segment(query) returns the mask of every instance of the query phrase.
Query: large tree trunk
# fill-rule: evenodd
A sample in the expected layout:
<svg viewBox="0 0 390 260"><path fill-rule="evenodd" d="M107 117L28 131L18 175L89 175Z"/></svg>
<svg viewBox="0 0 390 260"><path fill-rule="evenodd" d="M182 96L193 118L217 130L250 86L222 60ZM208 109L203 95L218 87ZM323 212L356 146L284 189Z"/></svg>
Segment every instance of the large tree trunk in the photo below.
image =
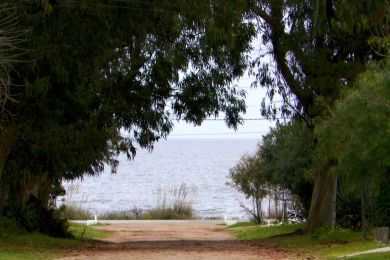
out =
<svg viewBox="0 0 390 260"><path fill-rule="evenodd" d="M0 140L0 218L1 216L2 218L4 205L6 200L9 188L7 184L5 183L3 174L4 170L7 160L9 154L13 146L15 139L15 135L12 130L8 129L1 129Z"/></svg>
<svg viewBox="0 0 390 260"><path fill-rule="evenodd" d="M325 226L331 226L335 225L335 213L336 203L335 199L337 184L337 178L332 176L328 175L328 171L334 163L332 160L328 160L320 170L317 176L315 181L310 210L307 225L305 232L309 235L319 228Z"/></svg>

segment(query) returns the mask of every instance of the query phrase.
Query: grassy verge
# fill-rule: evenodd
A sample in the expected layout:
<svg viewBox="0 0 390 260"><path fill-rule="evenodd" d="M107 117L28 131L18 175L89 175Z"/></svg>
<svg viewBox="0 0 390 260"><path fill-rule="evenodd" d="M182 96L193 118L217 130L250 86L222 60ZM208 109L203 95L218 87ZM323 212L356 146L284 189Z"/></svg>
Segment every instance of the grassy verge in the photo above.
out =
<svg viewBox="0 0 390 260"><path fill-rule="evenodd" d="M98 219L109 220L165 220L178 219L182 220L187 219L194 219L194 211L191 205L185 204L179 204L181 205L166 206L166 205L157 207L146 211L139 209L135 210L135 209L119 211L113 211L98 215ZM66 218L70 220L87 220L95 218L88 210L81 208L74 207L70 206L62 207L62 215Z"/></svg>
<svg viewBox="0 0 390 260"><path fill-rule="evenodd" d="M246 227L252 227L257 226L259 225L254 222L239 222L235 224L229 226L229 228L233 228Z"/></svg>
<svg viewBox="0 0 390 260"><path fill-rule="evenodd" d="M326 259L373 249L381 247L377 242L370 240L367 241L362 239L361 232L355 232L343 229L323 229L312 235L301 235L300 232L295 232L303 229L304 225L283 225L279 226L265 226L243 227L229 227L237 238L244 240L260 240L262 243L282 248L295 253L299 256L308 256L308 255ZM379 254L374 254L367 257L375 257ZM371 260L375 258L367 258Z"/></svg>
<svg viewBox="0 0 390 260"><path fill-rule="evenodd" d="M39 233L2 233L0 237L0 259L38 259L36 260L45 259L51 259L60 256L64 250L79 247L82 243L81 238L86 239L96 239L103 238L109 235L109 233L97 230L92 227L75 224L71 224L70 229L71 232L76 238L55 238Z"/></svg>
<svg viewBox="0 0 390 260"><path fill-rule="evenodd" d="M352 260L371 260L386 259L390 259L390 252L384 252L386 253L382 253L366 254L353 257L349 258Z"/></svg>
<svg viewBox="0 0 390 260"><path fill-rule="evenodd" d="M72 223L69 229L71 233L75 236L76 239L87 239L91 240L96 239L100 239L108 237L111 233L107 231L98 230L94 228L92 227L94 226L88 226L80 224Z"/></svg>
<svg viewBox="0 0 390 260"><path fill-rule="evenodd" d="M192 204L192 202L195 197L197 190L195 186L188 186L183 183L179 186L175 186L164 189L160 187L157 191L157 199L156 204L152 209L146 210L136 206L122 211L113 211L104 213L97 216L99 219L110 220L159 220L182 219L193 219L195 214ZM89 210L77 205L66 204L60 208L62 216L70 220L84 220L93 219L94 217ZM77 188L73 188L67 192L73 193L77 193Z"/></svg>

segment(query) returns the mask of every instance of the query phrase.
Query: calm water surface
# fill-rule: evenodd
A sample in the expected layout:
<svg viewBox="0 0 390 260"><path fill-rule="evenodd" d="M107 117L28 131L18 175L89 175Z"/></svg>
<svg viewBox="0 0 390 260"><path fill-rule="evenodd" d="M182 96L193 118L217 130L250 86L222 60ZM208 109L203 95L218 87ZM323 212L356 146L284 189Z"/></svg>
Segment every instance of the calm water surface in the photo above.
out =
<svg viewBox="0 0 390 260"><path fill-rule="evenodd" d="M83 180L63 184L69 193L63 199L68 203L80 206L89 210L93 213L101 213L106 211L131 209L135 206L145 209L153 207L157 204L159 188L167 191L173 187L178 187L183 183L190 187L196 187L196 194L191 199L197 215L202 218L227 216L233 218L248 218L240 204L245 201L243 196L227 185L229 169L237 163L242 155L254 153L258 142L258 139L170 139L159 142L151 153L144 150L139 150L134 161L129 161L124 155L118 158L120 163L116 174L111 174L108 166L103 174L97 177L88 177Z"/></svg>

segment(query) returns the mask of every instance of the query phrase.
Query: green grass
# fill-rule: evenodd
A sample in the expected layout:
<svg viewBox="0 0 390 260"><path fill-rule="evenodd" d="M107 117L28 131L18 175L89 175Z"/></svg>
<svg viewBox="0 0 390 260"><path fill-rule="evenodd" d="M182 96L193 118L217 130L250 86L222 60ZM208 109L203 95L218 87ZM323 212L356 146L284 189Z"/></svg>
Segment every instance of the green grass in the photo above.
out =
<svg viewBox="0 0 390 260"><path fill-rule="evenodd" d="M31 252L18 252L7 249L0 249L0 259L3 260L13 260L28 259L41 260L51 259L55 257L55 254L46 252L35 252L37 251Z"/></svg>
<svg viewBox="0 0 390 260"><path fill-rule="evenodd" d="M182 220L187 219L193 219L194 213L192 206L181 205L180 207L172 207L156 208L143 212L136 214L132 210L128 211L116 211L108 212L98 216L99 219L110 220L169 220L178 219Z"/></svg>
<svg viewBox="0 0 390 260"><path fill-rule="evenodd" d="M27 234L13 235L5 235L1 236L0 241L0 259L50 259L54 257L57 253L59 249L64 249L74 247L79 245L80 240L76 239L69 239L53 238L43 234L35 233L25 233Z"/></svg>
<svg viewBox="0 0 390 260"><path fill-rule="evenodd" d="M238 223L228 226L228 228L232 228L245 227L251 227L259 225L254 222L238 222Z"/></svg>
<svg viewBox="0 0 390 260"><path fill-rule="evenodd" d="M377 242L370 240L363 240L362 237L361 232L355 232L344 229L323 229L317 232L313 235L301 235L297 233L293 234L292 233L305 227L302 225L282 225L280 226L261 226L237 228L237 230L233 232L237 238L244 240L260 240L262 243L282 248L292 252L304 255L313 255L322 258L329 258L373 249L381 247Z"/></svg>
<svg viewBox="0 0 390 260"><path fill-rule="evenodd" d="M132 209L133 210L114 211L108 212L98 215L98 219L111 220L167 220L178 219L182 220L187 219L194 219L194 211L191 205L182 204L177 204L179 205L158 207L145 211L140 210L136 211ZM93 219L93 216L86 210L82 208L76 208L68 206L63 209L63 216L71 220L84 220Z"/></svg>
<svg viewBox="0 0 390 260"><path fill-rule="evenodd" d="M54 238L44 234L38 233L25 233L19 234L9 233L11 234L3 233L0 237L0 259L51 259L61 254L64 250L80 246L82 242L80 238L87 239L97 239L107 237L110 233L94 229L93 227L76 224L71 224L70 229L71 232L76 238Z"/></svg>
<svg viewBox="0 0 390 260"><path fill-rule="evenodd" d="M386 252L382 253L377 253L365 254L349 258L349 259L354 260L369 260L386 259L390 259L390 252Z"/></svg>
<svg viewBox="0 0 390 260"><path fill-rule="evenodd" d="M240 223L237 223L238 227L250 227L241 230L235 233L236 237L243 240L254 240L263 239L278 235L291 233L296 231L297 229L302 228L303 228L303 225L291 225L269 226L256 226L250 225L250 223L240 225ZM231 225L233 226L229 226L229 228L235 228L237 226Z"/></svg>
<svg viewBox="0 0 390 260"><path fill-rule="evenodd" d="M191 202L196 193L196 186L188 186L183 183L179 186L173 187L166 189L159 188L157 192L157 199L156 206L148 210L144 210L136 206L132 208L120 211L114 211L108 212L98 215L98 219L111 220L150 220L193 219L195 214ZM84 220L93 219L94 216L87 210L82 207L73 205L63 205L60 209L62 216L70 220Z"/></svg>
<svg viewBox="0 0 390 260"><path fill-rule="evenodd" d="M108 237L111 233L106 231L96 230L98 229L93 228L93 226L84 226L86 225L72 223L72 224L69 229L72 234L78 239L100 239Z"/></svg>

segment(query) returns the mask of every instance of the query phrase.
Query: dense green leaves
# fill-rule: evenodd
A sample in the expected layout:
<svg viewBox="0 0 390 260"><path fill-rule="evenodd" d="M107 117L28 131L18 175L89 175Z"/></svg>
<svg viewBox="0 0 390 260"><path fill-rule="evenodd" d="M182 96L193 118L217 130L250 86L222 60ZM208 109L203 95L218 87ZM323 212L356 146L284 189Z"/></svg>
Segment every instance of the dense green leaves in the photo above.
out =
<svg viewBox="0 0 390 260"><path fill-rule="evenodd" d="M172 128L172 114L199 125L207 117L225 111L228 125L236 127L239 120L239 113L245 109L241 93L228 86L234 78L242 74L246 64L244 54L250 47L250 41L254 31L243 19L243 3L238 1L235 9L220 2L199 1L195 4L190 1L165 2L91 1L54 3L43 1L43 5L33 2L21 2L16 5L22 14L21 22L29 31L26 48L31 49L28 67L21 63L13 77L13 81L21 86L12 92L20 97L19 103L8 108L16 115L19 136L14 148L9 167L14 171L18 167L34 168L36 172L47 171L54 175L68 178L81 177L84 172L94 173L101 171L104 161L116 166L112 156L120 150L134 156L136 142L142 147L151 148L154 141L166 136ZM34 160L22 164L18 159L21 153ZM126 136L119 134L123 129L130 132ZM42 167L31 167L43 161ZM194 9L200 11L194 18Z"/></svg>
<svg viewBox="0 0 390 260"><path fill-rule="evenodd" d="M313 186L312 176L308 172L312 165L313 157L313 134L302 122L298 122L289 123L285 125L278 125L276 128L272 129L270 133L263 137L263 142L259 148L258 152L264 166L264 170L270 182L277 186L290 191L292 194L297 195L305 210L304 214L307 214L310 206L311 197Z"/></svg>
<svg viewBox="0 0 390 260"><path fill-rule="evenodd" d="M337 164L332 168L332 172L337 175L346 177L350 186L357 191L361 190L363 185L369 183L376 187L385 180L390 168L390 127L390 83L389 64L388 62L383 65L371 65L366 73L362 74L357 82L357 88L347 93L345 98L337 102L330 118L326 120L317 128L316 132L319 138L319 145L318 149L320 157L332 155L337 159Z"/></svg>
<svg viewBox="0 0 390 260"><path fill-rule="evenodd" d="M262 112L264 116L274 117L281 114L287 116L295 115L303 120L310 129L314 129L318 122L325 119L328 115L328 107L332 107L335 101L339 99L343 89L352 88L358 75L363 72L368 62L381 60L387 52L382 43L375 47L371 43L388 36L388 1L375 1L365 0L353 2L333 0L306 1L294 0L285 1L281 0L260 0L250 2L251 13L257 22L257 27L261 34L261 54L258 59L253 62L252 70L256 76L257 80L254 85L261 84L267 88L270 104L264 100L262 107ZM317 167L313 171L316 178L310 215L308 221L307 232L312 232L317 228L323 225L331 225L333 221L334 200L335 196L330 195L336 191L336 180L327 174L334 161L330 153L327 157L317 158ZM276 94L283 97L284 102L280 104L271 102ZM268 60L262 58L268 54L272 54L271 66Z"/></svg>
<svg viewBox="0 0 390 260"><path fill-rule="evenodd" d="M240 159L239 163L230 170L230 174L231 184L235 189L244 194L246 198L250 200L252 204L252 208L247 208L246 206L242 205L251 216L257 224L261 224L263 220L262 209L262 201L268 193L271 188L271 184L269 183L269 179L264 175L263 164L257 154L255 155L250 155L244 156Z"/></svg>
<svg viewBox="0 0 390 260"><path fill-rule="evenodd" d="M304 211L303 213L307 215L309 209L313 186L312 177L305 173L312 167L313 153L313 136L310 130L302 123L297 121L283 125L279 124L263 137L262 142L258 147L255 155L247 156L242 157L239 163L231 169L230 176L233 182L235 188L243 193L249 198L256 198L260 201L266 194L271 195L271 192L287 191L292 195L291 198L297 197Z"/></svg>
<svg viewBox="0 0 390 260"><path fill-rule="evenodd" d="M332 170L340 175L348 174L353 183L363 183L370 179L374 181L374 177L383 175L390 167L390 159L388 155L390 152L390 126L389 122L390 114L390 81L389 66L386 62L382 69L380 65L372 65L367 72L361 75L357 83L357 88L347 93L346 98L339 101L336 105L334 111L329 119L324 121L317 131L320 142L319 150L320 154L333 154L339 163Z"/></svg>
<svg viewBox="0 0 390 260"><path fill-rule="evenodd" d="M340 89L344 86L350 86L358 74L364 70L363 64L370 60L382 59L383 49L377 51L370 47L369 41L370 37L382 35L381 27L386 28L386 19L372 20L363 27L361 18L372 17L384 10L385 1L358 1L358 4L344 1L323 0L315 1L299 1L295 0L287 1L266 1L251 1L251 12L257 21L258 29L261 33L260 49L262 54L271 53L273 67L269 65L269 61L262 56L255 60L252 68L258 80L253 84L267 87L268 97L272 100L276 93L281 95L285 102L282 106L264 102L262 110L264 115L273 116L280 113L286 115L295 114L305 118L310 127L314 126L313 118L326 115L326 106L331 105L339 97ZM351 19L350 15L357 19Z"/></svg>
<svg viewBox="0 0 390 260"><path fill-rule="evenodd" d="M117 0L51 1L47 0L13 1L2 1L13 8L1 10L0 15L18 14L18 22L14 24L16 32L26 32L24 42L19 41L25 63L15 63L7 75L14 87L0 93L1 101L5 94L16 99L17 103L9 102L2 106L0 142L0 213L7 194L19 194L18 200L23 204L31 197L39 197L44 204L63 179L81 178L86 174L99 174L106 163L116 168L115 156L122 151L133 157L138 146L151 149L154 142L169 135L176 117L199 126L205 118L224 112L227 125L235 128L241 122L240 113L245 111L244 93L231 85L234 79L242 75L248 62L246 54L251 48L251 39L259 32L261 54L254 60L251 68L257 79L254 85L266 86L270 100L277 94L282 96L284 101L279 109L273 103L269 106L263 101L263 114L271 117L279 113L300 117L310 129L306 128L295 118L285 126L280 125L265 137L259 152L247 166L244 161L237 172L247 172L250 177L255 173L246 170L254 166L262 177L251 184L239 183L246 190L254 185L259 187L268 182L298 195L307 208L312 184L303 175L313 162L312 152L317 146L311 130L316 128L320 145L313 172L329 182L324 187L331 187L335 181L327 175L328 167L336 174L350 177L357 189L362 182L379 183L389 167L388 158L382 156L388 152L388 74L384 68L364 74L359 80L359 90L350 93L344 101L339 102L328 121L329 110L347 89L355 87L354 81L364 69L367 62L381 60L387 52L388 30L388 1L365 1L350 2L333 0L303 1L296 0L216 1L199 0L149 1ZM263 57L270 53L273 64ZM329 211L330 204L321 208ZM317 192L316 198L325 197ZM316 127L324 119L323 125Z"/></svg>
<svg viewBox="0 0 390 260"><path fill-rule="evenodd" d="M171 130L176 117L198 125L207 117L225 111L227 124L235 128L240 122L240 113L244 111L243 94L230 85L234 79L242 74L246 67L245 52L251 48L250 42L255 32L251 24L245 20L245 1L234 1L227 5L224 1L192 1L188 0L170 1L91 1L46 1L8 1L19 14L18 29L28 31L22 47L29 50L24 56L26 63L15 64L15 68L10 75L13 85L11 95L17 97L18 103L7 104L6 109L15 116L4 122L5 130L0 135L0 153L4 162L0 166L0 178L2 189L0 193L0 213L7 194L15 193L15 200L26 204L32 196L44 205L62 180L68 180L101 173L106 162L114 171L117 163L115 158L121 151L132 157L136 154L136 146L152 149L154 142L167 136Z"/></svg>

